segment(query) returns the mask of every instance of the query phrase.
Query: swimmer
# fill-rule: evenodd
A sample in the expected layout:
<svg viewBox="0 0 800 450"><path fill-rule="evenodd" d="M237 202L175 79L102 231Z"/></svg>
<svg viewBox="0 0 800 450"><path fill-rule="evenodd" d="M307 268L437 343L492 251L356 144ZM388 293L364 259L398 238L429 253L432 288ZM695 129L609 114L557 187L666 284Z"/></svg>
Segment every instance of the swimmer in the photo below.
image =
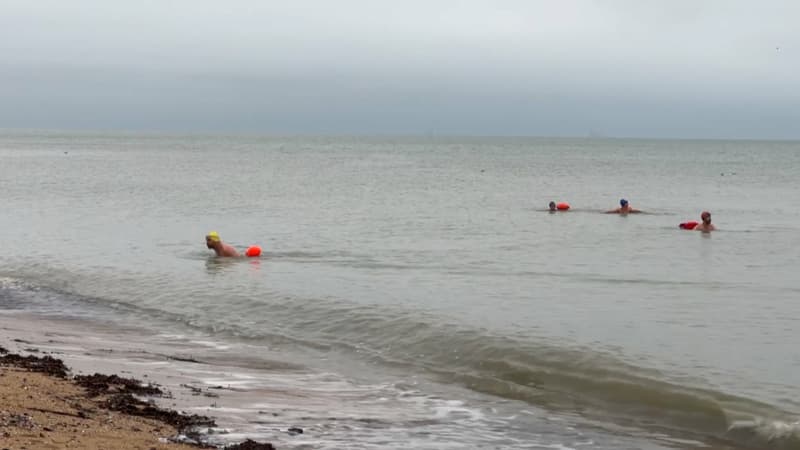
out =
<svg viewBox="0 0 800 450"><path fill-rule="evenodd" d="M206 243L208 248L214 250L217 256L224 257L236 257L240 256L238 252L231 246L222 242L218 233L214 231L210 231L206 236Z"/></svg>
<svg viewBox="0 0 800 450"><path fill-rule="evenodd" d="M711 215L709 211L705 211L701 213L701 217L702 223L698 224L693 230L699 231L708 232L716 230L716 228L711 222Z"/></svg>
<svg viewBox="0 0 800 450"><path fill-rule="evenodd" d="M557 203L553 201L551 201L548 206L549 208L549 212L553 213L554 212L564 212L569 210L570 209L570 205L569 204L565 202L561 202Z"/></svg>
<svg viewBox="0 0 800 450"><path fill-rule="evenodd" d="M624 199L620 199L620 207L616 209L605 212L611 214L623 214L623 215L631 213L641 213L642 211L630 207L628 200Z"/></svg>

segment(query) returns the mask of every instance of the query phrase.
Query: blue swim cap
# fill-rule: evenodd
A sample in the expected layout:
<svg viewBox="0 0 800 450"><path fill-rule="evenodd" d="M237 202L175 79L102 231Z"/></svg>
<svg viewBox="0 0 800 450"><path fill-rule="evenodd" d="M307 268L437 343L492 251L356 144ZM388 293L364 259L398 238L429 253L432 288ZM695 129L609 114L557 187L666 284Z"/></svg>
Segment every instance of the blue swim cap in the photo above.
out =
<svg viewBox="0 0 800 450"><path fill-rule="evenodd" d="M623 198L624 199L620 199L620 205L622 206L626 206L628 204L628 200L627 200Z"/></svg>

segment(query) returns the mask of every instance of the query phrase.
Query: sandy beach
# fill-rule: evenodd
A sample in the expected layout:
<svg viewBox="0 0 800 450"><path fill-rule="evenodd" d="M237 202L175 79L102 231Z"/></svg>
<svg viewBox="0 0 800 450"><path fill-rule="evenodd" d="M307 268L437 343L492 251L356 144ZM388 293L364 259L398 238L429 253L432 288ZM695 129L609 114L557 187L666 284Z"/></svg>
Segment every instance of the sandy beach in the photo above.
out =
<svg viewBox="0 0 800 450"><path fill-rule="evenodd" d="M12 366L3 366L0 373L0 426L2 430L3 448L26 449L51 449L70 448L93 449L124 448L138 449L167 448L193 448L188 445L170 442L169 439L178 435L177 428L153 419L137 417L103 408L99 402L87 397L85 390L70 381Z"/></svg>
<svg viewBox="0 0 800 450"><path fill-rule="evenodd" d="M133 371L142 379L163 379L133 368L134 360L128 368L119 358L96 358L84 359L93 353L91 346L80 347L54 338L59 329L58 322L34 317L10 317L4 314L0 320L0 449L57 449L66 448L99 449L225 448L232 449L270 449L272 445L243 438L236 444L209 438L212 433L221 432L213 417L175 411L180 407L188 408L197 403L187 399L219 398L219 394L212 393L186 383L166 386L148 381L144 382L130 376ZM77 363L77 370L65 364L61 358ZM83 353L84 360L75 357L79 351ZM90 372L94 367L106 374ZM65 347L72 349L72 353L63 351ZM59 332L64 336L67 326ZM53 349L60 345L62 350Z"/></svg>

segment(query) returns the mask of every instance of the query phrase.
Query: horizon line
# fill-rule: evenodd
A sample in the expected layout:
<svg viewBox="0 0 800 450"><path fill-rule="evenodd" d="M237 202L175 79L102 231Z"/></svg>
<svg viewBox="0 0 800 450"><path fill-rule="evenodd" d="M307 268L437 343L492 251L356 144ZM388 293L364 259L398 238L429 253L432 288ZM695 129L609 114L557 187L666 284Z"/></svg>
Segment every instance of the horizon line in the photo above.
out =
<svg viewBox="0 0 800 450"><path fill-rule="evenodd" d="M130 135L176 137L241 137L264 138L406 138L451 139L465 138L470 139L572 139L595 140L644 140L667 141L731 141L754 142L799 142L800 138L738 137L676 137L652 136L611 135L588 133L582 135L576 134L549 135L495 134L439 133L430 131L414 133L375 132L371 133L357 132L332 132L328 133L310 132L303 133L285 132L284 133L259 131L187 130L176 129L172 130L146 129L106 128L95 129L77 128L12 128L0 127L0 134L25 134L42 133L83 135Z"/></svg>

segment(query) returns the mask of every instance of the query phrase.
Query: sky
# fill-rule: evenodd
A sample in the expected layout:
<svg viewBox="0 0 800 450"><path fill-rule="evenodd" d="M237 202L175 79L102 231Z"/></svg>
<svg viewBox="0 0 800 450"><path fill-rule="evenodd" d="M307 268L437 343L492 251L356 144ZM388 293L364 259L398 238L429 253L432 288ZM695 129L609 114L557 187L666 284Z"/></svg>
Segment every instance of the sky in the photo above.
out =
<svg viewBox="0 0 800 450"><path fill-rule="evenodd" d="M490 0L386 1L381 0L295 1L243 0L35 0L0 0L0 128L287 134L587 136L677 138L796 139L800 134L800 4L795 0L746 1L742 0Z"/></svg>

